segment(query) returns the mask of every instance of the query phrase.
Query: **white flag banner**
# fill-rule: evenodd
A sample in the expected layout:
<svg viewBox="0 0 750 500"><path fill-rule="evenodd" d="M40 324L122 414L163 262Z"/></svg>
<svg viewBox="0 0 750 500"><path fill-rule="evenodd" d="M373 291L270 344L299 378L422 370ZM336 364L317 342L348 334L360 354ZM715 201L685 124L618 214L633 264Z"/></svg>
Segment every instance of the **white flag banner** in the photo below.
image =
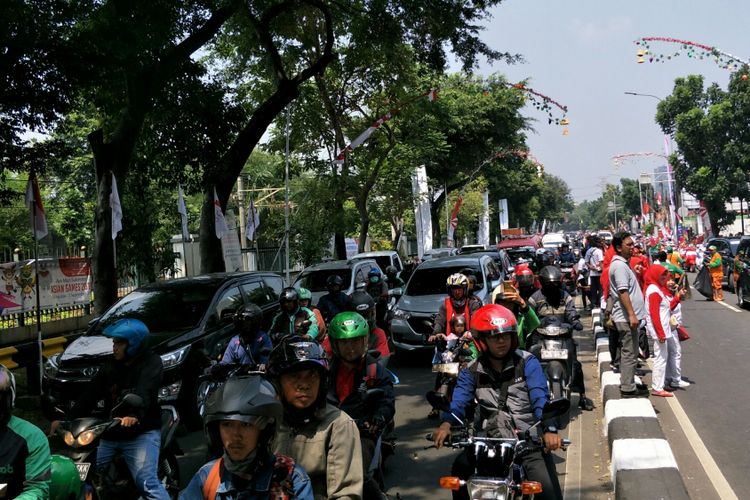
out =
<svg viewBox="0 0 750 500"><path fill-rule="evenodd" d="M500 199L499 202L498 215L499 213L499 221L500 229L504 230L509 228L509 222L508 203L507 199Z"/></svg>
<svg viewBox="0 0 750 500"><path fill-rule="evenodd" d="M33 172L28 181L26 193L26 203L30 210L32 231L37 241L48 235L48 228L37 180L36 176Z"/></svg>
<svg viewBox="0 0 750 500"><path fill-rule="evenodd" d="M215 233L217 238L221 239L224 234L228 232L228 227L224 215L222 211L220 202L215 187L214 190L214 201L215 223Z"/></svg>
<svg viewBox="0 0 750 500"><path fill-rule="evenodd" d="M110 197L111 215L112 219L111 224L111 235L113 240L115 240L118 234L122 229L122 219L123 213L116 181L114 174L112 172L112 181Z"/></svg>
<svg viewBox="0 0 750 500"><path fill-rule="evenodd" d="M477 235L478 243L484 246L484 248L489 248L490 240L490 232L489 209L489 194L486 190L483 194L483 208Z"/></svg>
<svg viewBox="0 0 750 500"><path fill-rule="evenodd" d="M425 252L432 249L432 223L430 211L430 198L426 171L426 167L423 165L416 169L412 176L412 189L416 200L415 213L416 232L419 258L422 258Z"/></svg>
<svg viewBox="0 0 750 500"><path fill-rule="evenodd" d="M259 213L257 209L254 204L254 200L251 198L247 213L246 220L246 224L245 231L247 240L253 241L255 234L260 226L260 222Z"/></svg>
<svg viewBox="0 0 750 500"><path fill-rule="evenodd" d="M178 183L178 191L177 210L181 217L182 237L184 241L188 241L190 237L188 229L188 224L187 211L183 192L180 185Z"/></svg>

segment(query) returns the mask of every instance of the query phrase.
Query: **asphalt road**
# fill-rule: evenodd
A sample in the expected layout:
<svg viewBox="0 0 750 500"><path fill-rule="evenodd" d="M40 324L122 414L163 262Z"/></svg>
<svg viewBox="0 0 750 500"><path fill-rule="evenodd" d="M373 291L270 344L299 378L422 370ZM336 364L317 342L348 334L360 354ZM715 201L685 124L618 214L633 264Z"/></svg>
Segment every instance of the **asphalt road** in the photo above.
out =
<svg viewBox="0 0 750 500"><path fill-rule="evenodd" d="M688 490L693 498L730 498L732 493L727 490L717 491L711 480L712 476L720 488L722 482L717 474L711 472L711 458L737 497L743 498L750 489L750 456L746 448L750 410L749 386L750 372L750 312L736 309L734 293L725 291L724 305L706 300L693 289L691 299L683 303L683 319L692 339L682 343L683 355L682 363L683 377L692 383L690 387L675 392L675 401L652 397L652 402L659 413L660 420L677 460ZM691 424L701 441L690 433ZM705 445L705 450L701 450L700 441ZM683 418L681 408L690 423Z"/></svg>

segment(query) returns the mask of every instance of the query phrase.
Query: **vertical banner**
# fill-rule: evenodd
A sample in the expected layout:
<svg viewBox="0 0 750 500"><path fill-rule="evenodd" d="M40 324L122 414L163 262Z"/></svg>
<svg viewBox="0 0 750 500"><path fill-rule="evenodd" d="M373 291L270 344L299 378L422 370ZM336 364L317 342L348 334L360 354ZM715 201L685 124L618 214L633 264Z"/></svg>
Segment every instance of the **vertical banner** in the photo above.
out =
<svg viewBox="0 0 750 500"><path fill-rule="evenodd" d="M226 272L230 272L243 271L242 253L237 228L236 219L233 212L229 211L226 215L226 226L227 230L222 234L221 242Z"/></svg>
<svg viewBox="0 0 750 500"><path fill-rule="evenodd" d="M416 169L412 175L412 182L413 194L416 201L415 210L416 233L417 237L418 257L421 259L426 251L432 249L432 232L430 208L430 197L428 187L426 169L424 164Z"/></svg>
<svg viewBox="0 0 750 500"><path fill-rule="evenodd" d="M509 221L508 204L507 199L501 199L498 203L498 207L499 225L501 230L509 229Z"/></svg>
<svg viewBox="0 0 750 500"><path fill-rule="evenodd" d="M489 248L490 239L489 208L489 194L487 190L483 194L483 207L478 232L478 243L484 246L484 248Z"/></svg>
<svg viewBox="0 0 750 500"><path fill-rule="evenodd" d="M704 202L700 200L699 205L699 218L702 223L703 228L706 239L710 238L714 235L709 216L707 208Z"/></svg>
<svg viewBox="0 0 750 500"><path fill-rule="evenodd" d="M447 230L447 246L450 248L454 246L454 237L458 222L458 215L462 202L462 198L460 194L456 201ZM447 204L447 197L446 202Z"/></svg>

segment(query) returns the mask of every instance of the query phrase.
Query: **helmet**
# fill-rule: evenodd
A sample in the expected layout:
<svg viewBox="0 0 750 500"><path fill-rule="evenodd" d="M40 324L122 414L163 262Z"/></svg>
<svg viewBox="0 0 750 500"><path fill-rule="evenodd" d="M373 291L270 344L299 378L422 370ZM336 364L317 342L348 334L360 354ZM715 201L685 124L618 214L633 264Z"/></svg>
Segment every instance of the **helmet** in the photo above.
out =
<svg viewBox="0 0 750 500"><path fill-rule="evenodd" d="M226 420L230 420L254 424L261 430L261 434L257 450L268 455L270 451L270 444L275 432L275 423L282 417L283 407L272 384L258 375L250 375L230 378L219 389L210 396L207 402L204 420L204 428L210 451L220 451L222 446L221 438L219 434L219 422Z"/></svg>
<svg viewBox="0 0 750 500"><path fill-rule="evenodd" d="M51 457L50 500L71 500L78 499L81 494L81 482L79 473L74 462L69 458L61 455L53 454Z"/></svg>
<svg viewBox="0 0 750 500"><path fill-rule="evenodd" d="M398 271L396 267L392 265L390 265L386 267L385 271L386 275L390 276L392 275L396 275Z"/></svg>
<svg viewBox="0 0 750 500"><path fill-rule="evenodd" d="M144 340L150 333L148 327L141 321L137 319L121 319L106 327L102 332L104 336L111 338L116 338L125 340L129 343L126 352L127 356L132 357L137 354Z"/></svg>
<svg viewBox="0 0 750 500"><path fill-rule="evenodd" d="M13 410L15 406L16 390L16 384L14 375L8 368L1 364L0 365L0 424L3 425L7 424L10 419Z"/></svg>
<svg viewBox="0 0 750 500"><path fill-rule="evenodd" d="M351 295L350 302L351 309L363 317L368 322L369 328L374 327L376 312L376 305L374 299L367 292L357 290Z"/></svg>
<svg viewBox="0 0 750 500"><path fill-rule="evenodd" d="M467 276L461 273L454 273L449 276L447 280L446 286L447 286L449 293L451 288L456 287L462 287L466 291L469 282Z"/></svg>
<svg viewBox="0 0 750 500"><path fill-rule="evenodd" d="M333 286L337 286L342 287L343 285L343 280L340 276L333 274L335 275L330 275L326 280L326 287L330 290Z"/></svg>
<svg viewBox="0 0 750 500"><path fill-rule="evenodd" d="M308 341L298 336L287 336L273 350L270 355L268 368L269 374L273 377L278 377L283 374L308 369L317 369L321 371L322 378L324 378L328 368L328 363L325 353L320 345L315 342Z"/></svg>
<svg viewBox="0 0 750 500"><path fill-rule="evenodd" d="M287 287L282 290L279 301L282 306L283 307L286 302L293 302L297 307L299 303L299 297L298 293L296 289L292 287Z"/></svg>
<svg viewBox="0 0 750 500"><path fill-rule="evenodd" d="M373 283L377 283L381 280L382 276L382 274L380 270L376 268L371 268L369 272L368 273L368 282Z"/></svg>
<svg viewBox="0 0 750 500"><path fill-rule="evenodd" d="M328 334L332 340L344 340L365 337L369 336L369 326L367 320L361 315L356 312L343 312L336 315L331 321L329 325Z"/></svg>
<svg viewBox="0 0 750 500"><path fill-rule="evenodd" d="M516 348L518 344L517 331L517 321L515 316L509 309L497 304L489 304L478 309L471 318L471 330L475 345L482 352L486 351L485 339L492 336L511 333L512 349Z"/></svg>
<svg viewBox="0 0 750 500"><path fill-rule="evenodd" d="M234 322L236 327L242 331L246 330L254 334L256 334L260 329L263 317L262 309L255 304L248 304L242 307L234 314Z"/></svg>
<svg viewBox="0 0 750 500"><path fill-rule="evenodd" d="M299 300L312 300L312 294L309 289L301 287L298 292L298 296Z"/></svg>
<svg viewBox="0 0 750 500"><path fill-rule="evenodd" d="M540 270L539 275L539 279L542 285L542 286L552 284L562 284L563 276L562 278L562 273L557 266L546 266Z"/></svg>

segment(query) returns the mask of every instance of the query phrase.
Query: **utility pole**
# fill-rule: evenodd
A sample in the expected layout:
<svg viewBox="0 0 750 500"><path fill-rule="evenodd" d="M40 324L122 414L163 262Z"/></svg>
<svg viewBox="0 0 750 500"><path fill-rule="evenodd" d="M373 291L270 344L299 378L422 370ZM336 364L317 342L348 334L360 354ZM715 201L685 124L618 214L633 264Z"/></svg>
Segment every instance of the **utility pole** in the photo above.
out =
<svg viewBox="0 0 750 500"><path fill-rule="evenodd" d="M289 152L291 109L291 104L287 108L286 124L285 133L286 137L285 154L285 276L287 285L290 285L290 259L289 238L290 234L289 207Z"/></svg>

